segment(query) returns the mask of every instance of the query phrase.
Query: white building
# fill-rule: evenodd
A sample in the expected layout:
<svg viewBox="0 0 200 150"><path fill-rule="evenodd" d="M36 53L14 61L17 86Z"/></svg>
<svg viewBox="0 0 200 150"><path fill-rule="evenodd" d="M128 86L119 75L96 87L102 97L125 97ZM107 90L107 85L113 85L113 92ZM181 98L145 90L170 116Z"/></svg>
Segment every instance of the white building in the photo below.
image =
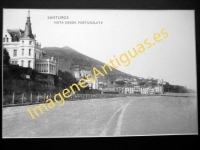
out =
<svg viewBox="0 0 200 150"><path fill-rule="evenodd" d="M10 56L10 63L24 67L28 67L36 70L41 73L52 74L56 75L57 71L57 67L56 62L57 61L52 58L50 59L46 59L45 56L46 52L42 50L41 49L41 44L35 39L37 35L32 34L31 24L30 19L30 13L28 10L28 15L26 24L25 25L25 29L24 31L20 29L7 29L3 34L3 47L6 48Z"/></svg>
<svg viewBox="0 0 200 150"><path fill-rule="evenodd" d="M94 78L91 71L85 70L80 70L79 66L78 68L77 66L74 71L74 77L78 80L80 80L82 78L86 78L86 76L90 74L91 76L89 77ZM92 89L98 89L98 84L99 84L98 80L96 80L92 83L91 84L91 80L87 80L85 81L89 84L89 88Z"/></svg>
<svg viewBox="0 0 200 150"><path fill-rule="evenodd" d="M92 89L98 89L99 88L98 85L98 80L96 80L91 84L89 84L89 88ZM90 80L86 80L87 83L90 83L92 81Z"/></svg>

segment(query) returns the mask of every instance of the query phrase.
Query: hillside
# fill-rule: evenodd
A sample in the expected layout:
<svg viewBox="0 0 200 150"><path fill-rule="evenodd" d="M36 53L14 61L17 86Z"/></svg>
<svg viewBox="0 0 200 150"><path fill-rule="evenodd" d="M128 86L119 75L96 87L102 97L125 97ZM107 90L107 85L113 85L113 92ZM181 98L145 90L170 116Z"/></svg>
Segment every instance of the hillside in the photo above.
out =
<svg viewBox="0 0 200 150"><path fill-rule="evenodd" d="M79 65L80 69L88 70L92 70L93 67L100 68L102 68L100 67L106 63L104 63L102 62L87 56L69 47L66 46L62 48L56 47L46 47L41 49L45 51L46 51L46 56L49 57L55 56L56 59L59 58L59 70L63 71L67 71L73 73L73 69L75 68L75 65ZM128 78L137 77L122 72L118 70L113 68L113 71L106 75L102 78L98 79L101 81L113 81L118 78Z"/></svg>

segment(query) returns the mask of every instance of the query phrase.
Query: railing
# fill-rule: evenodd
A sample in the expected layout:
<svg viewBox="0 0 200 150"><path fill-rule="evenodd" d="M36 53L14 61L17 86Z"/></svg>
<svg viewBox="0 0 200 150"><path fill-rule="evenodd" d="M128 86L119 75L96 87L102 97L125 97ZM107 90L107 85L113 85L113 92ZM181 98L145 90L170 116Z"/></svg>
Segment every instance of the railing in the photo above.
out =
<svg viewBox="0 0 200 150"><path fill-rule="evenodd" d="M42 103L46 101L46 93L42 94L38 94L26 93L18 94L12 93L12 95L3 95L3 106L10 106L25 105L33 104Z"/></svg>
<svg viewBox="0 0 200 150"><path fill-rule="evenodd" d="M54 95L58 93L50 93L36 94L28 93L17 94L13 93L12 95L3 95L3 107L12 106L17 106L28 105L41 103L45 103L47 99L46 100L46 96L47 96L53 100L54 100ZM73 101L76 100L96 99L107 98L122 97L126 95L124 94L74 94L69 98L65 98L65 100Z"/></svg>
<svg viewBox="0 0 200 150"><path fill-rule="evenodd" d="M53 101L54 99L54 95L58 93L47 93L39 94L27 93L17 94L13 93L12 95L7 94L3 95L3 107L14 106L31 105L33 104L46 103L46 96L48 96L48 100L50 97ZM110 98L120 97L131 96L137 97L140 96L177 96L185 97L192 96L193 98L193 95L185 94L178 94L174 93L168 94L170 93L164 94L142 94L136 93L138 94L75 94L73 95L69 98L65 98L65 100L69 101L82 100L93 99Z"/></svg>

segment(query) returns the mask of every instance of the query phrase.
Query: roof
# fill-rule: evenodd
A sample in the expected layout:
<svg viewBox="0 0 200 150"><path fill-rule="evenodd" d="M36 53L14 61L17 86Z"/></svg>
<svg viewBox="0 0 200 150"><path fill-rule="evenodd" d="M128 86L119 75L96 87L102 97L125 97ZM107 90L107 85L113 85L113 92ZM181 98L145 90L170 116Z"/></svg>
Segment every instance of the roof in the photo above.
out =
<svg viewBox="0 0 200 150"><path fill-rule="evenodd" d="M12 39L13 39L17 38L15 39L19 38L18 39L22 37L24 33L24 31L20 29L8 29L7 32L11 35Z"/></svg>
<svg viewBox="0 0 200 150"><path fill-rule="evenodd" d="M28 15L27 20L25 26L24 35L23 33L23 38L29 38L34 39L35 38L33 34L32 33L31 25L30 18L30 13L28 10Z"/></svg>

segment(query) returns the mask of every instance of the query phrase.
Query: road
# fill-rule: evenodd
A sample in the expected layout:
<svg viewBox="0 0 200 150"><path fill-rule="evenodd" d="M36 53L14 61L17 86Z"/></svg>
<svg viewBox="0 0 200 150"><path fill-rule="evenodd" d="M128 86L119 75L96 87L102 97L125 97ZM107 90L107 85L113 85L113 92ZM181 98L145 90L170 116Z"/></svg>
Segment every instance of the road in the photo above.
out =
<svg viewBox="0 0 200 150"><path fill-rule="evenodd" d="M34 119L32 119L26 108L32 109L39 104L26 106L8 107L3 108L3 138L16 137L87 137L96 136L94 137L133 136L141 135L186 134L198 134L197 123L197 99L190 97L178 97L156 96L151 96L149 97L125 97L119 98L97 99L85 100L69 101L65 101L64 106L59 106L58 104L53 108L46 111L45 108L43 114L39 113L39 116Z"/></svg>

